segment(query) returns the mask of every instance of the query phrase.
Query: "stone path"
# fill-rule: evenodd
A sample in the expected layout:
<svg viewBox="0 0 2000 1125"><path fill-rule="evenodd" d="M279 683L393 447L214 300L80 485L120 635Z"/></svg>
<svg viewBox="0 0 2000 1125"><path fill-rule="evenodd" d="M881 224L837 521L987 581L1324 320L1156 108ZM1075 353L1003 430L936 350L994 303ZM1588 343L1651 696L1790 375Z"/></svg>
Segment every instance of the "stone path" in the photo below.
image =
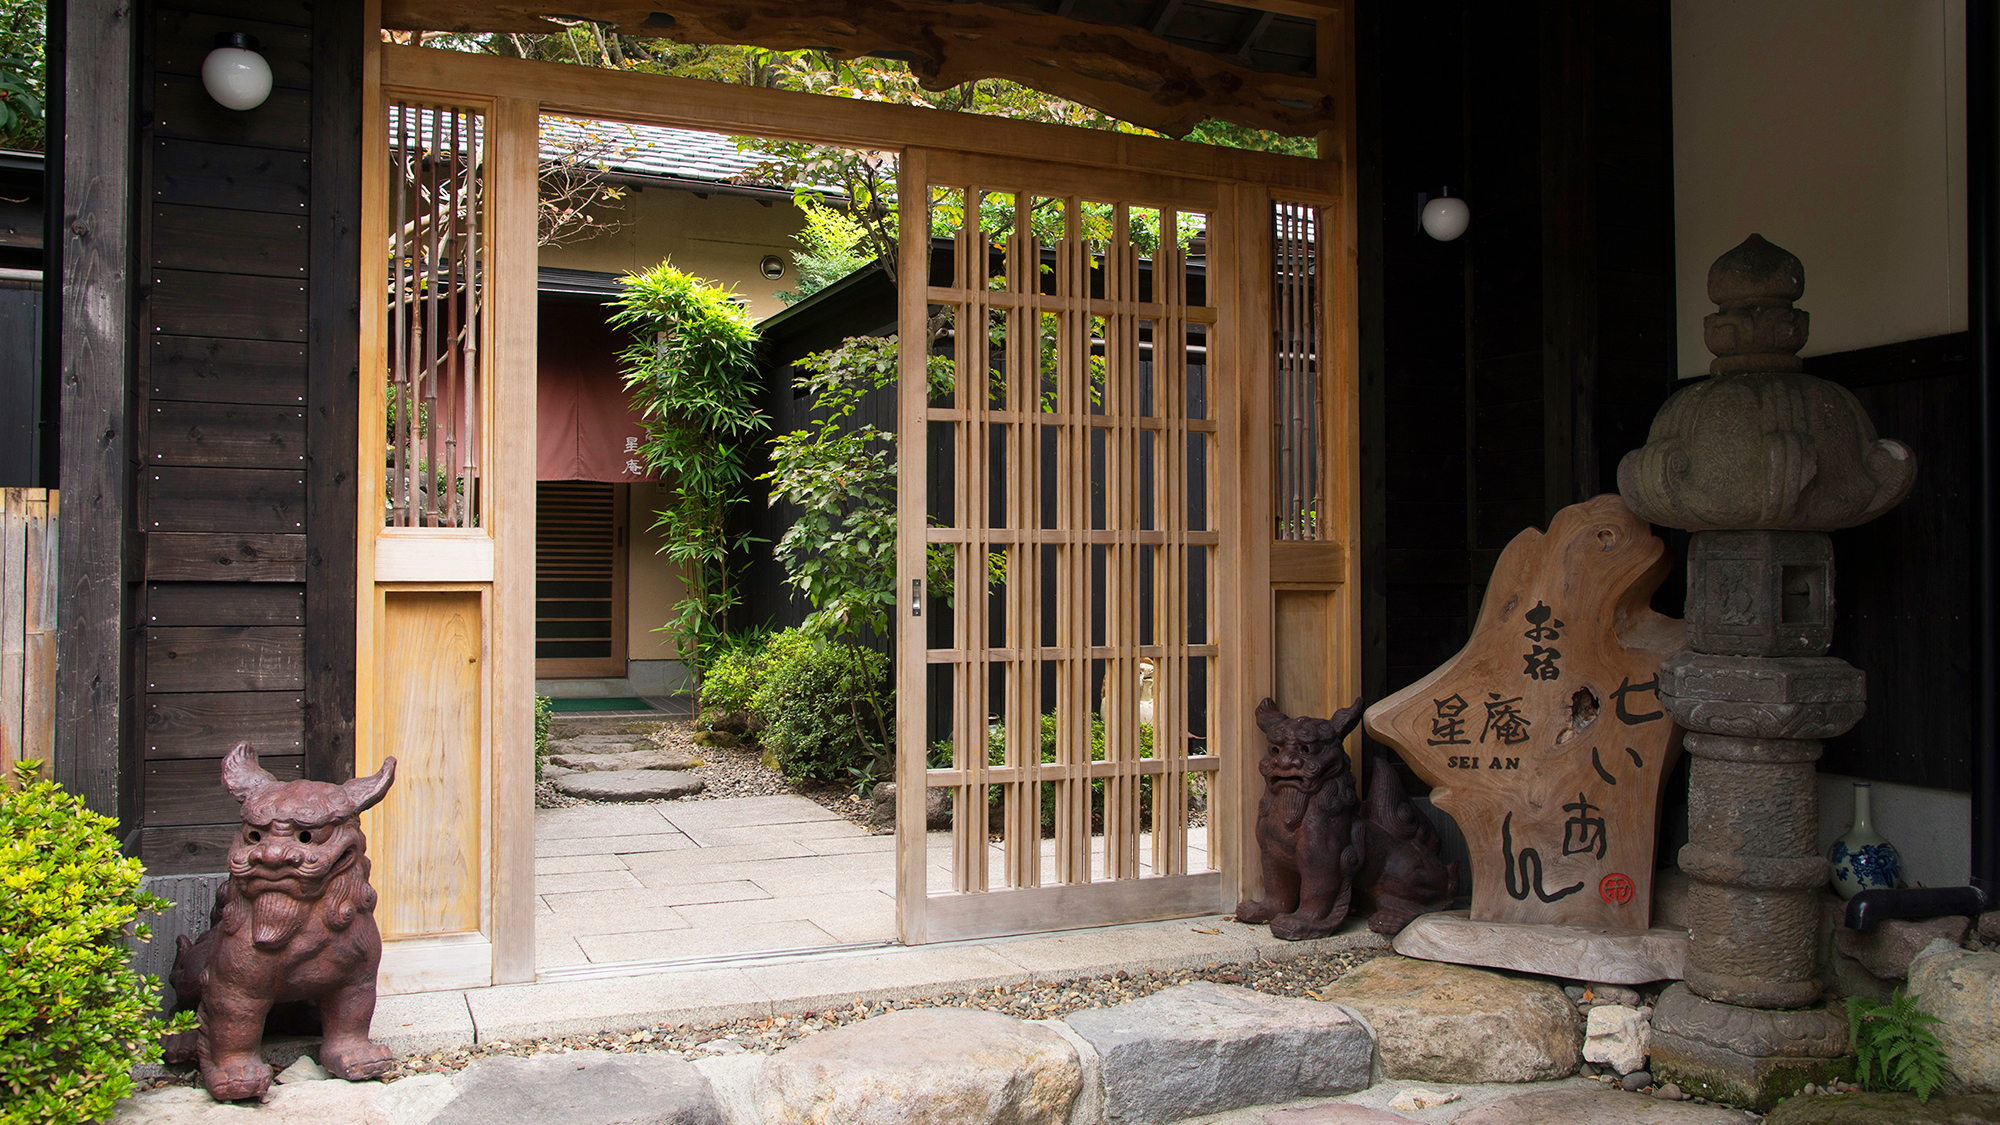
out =
<svg viewBox="0 0 2000 1125"><path fill-rule="evenodd" d="M537 969L549 979L564 979L567 970L616 963L694 960L895 941L894 835L875 835L807 797L769 796L626 806L592 805L536 810ZM951 834L936 831L928 836L928 877L933 893L949 890L953 871ZM603 779L637 779L613 784L673 784L682 775L657 769L569 774L561 782L596 783ZM1206 828L1190 828L1190 867L1206 866ZM989 868L996 882L1005 869L999 849L991 849ZM1044 841L1044 865L1053 877L1054 841ZM1103 869L1102 838L1093 849L1094 866ZM1149 837L1142 836L1141 855L1150 859Z"/></svg>

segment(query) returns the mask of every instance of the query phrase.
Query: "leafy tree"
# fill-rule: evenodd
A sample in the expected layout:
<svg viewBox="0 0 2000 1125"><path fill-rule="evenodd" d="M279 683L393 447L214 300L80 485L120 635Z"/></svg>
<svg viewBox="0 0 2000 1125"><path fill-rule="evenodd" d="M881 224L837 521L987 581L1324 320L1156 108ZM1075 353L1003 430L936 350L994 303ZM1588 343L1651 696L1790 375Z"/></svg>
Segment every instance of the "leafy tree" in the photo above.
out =
<svg viewBox="0 0 2000 1125"><path fill-rule="evenodd" d="M797 200L804 219L804 227L795 238L800 247L793 260L799 279L796 289L775 294L788 307L875 261L875 250L863 248L868 241L868 231L846 210L822 203L809 195Z"/></svg>
<svg viewBox="0 0 2000 1125"><path fill-rule="evenodd" d="M46 81L45 52L46 0L0 0L0 147L39 151L44 148L46 129Z"/></svg>
<svg viewBox="0 0 2000 1125"><path fill-rule="evenodd" d="M679 655L700 676L724 642L726 614L739 601L734 560L754 541L746 534L727 530L730 511L743 502L751 451L770 423L755 404L760 382L755 360L757 333L749 317L723 290L666 263L622 279L624 292L613 304L612 326L631 332L634 340L620 355L625 384L644 419L646 434L639 452L669 487L654 527L663 533L667 558L683 566L687 590L664 629L674 638Z"/></svg>

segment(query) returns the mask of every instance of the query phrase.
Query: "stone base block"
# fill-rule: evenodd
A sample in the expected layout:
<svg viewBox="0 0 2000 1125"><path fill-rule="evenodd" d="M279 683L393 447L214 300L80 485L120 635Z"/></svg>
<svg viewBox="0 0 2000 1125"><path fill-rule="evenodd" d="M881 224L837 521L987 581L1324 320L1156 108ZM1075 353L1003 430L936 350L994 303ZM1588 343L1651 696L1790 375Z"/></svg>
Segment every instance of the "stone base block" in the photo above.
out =
<svg viewBox="0 0 2000 1125"><path fill-rule="evenodd" d="M1101 1061L1105 1120L1130 1125L1152 1125L1241 1107L1351 1092L1368 1087L1376 1039L1365 1022L1338 1004L1273 996L1242 988L1199 982L1177 986L1123 1005L1078 1011L1063 1021L1095 1050ZM937 1117L931 1121L957 1121L961 1118Z"/></svg>
<svg viewBox="0 0 2000 1125"><path fill-rule="evenodd" d="M1685 978L1689 940L1686 931L1658 926L1640 933L1624 933L1580 927L1473 921L1466 910L1422 914L1393 939L1396 953L1419 959L1506 969L1586 981L1628 985Z"/></svg>
<svg viewBox="0 0 2000 1125"><path fill-rule="evenodd" d="M1664 992L1653 1014L1650 1070L1658 1080L1674 1082L1686 1093L1766 1112L1808 1083L1821 1084L1853 1077L1854 1060L1849 1051L1847 1021L1842 1011L1825 1007L1796 1010L1768 1010L1739 1007L1707 1000L1678 983Z"/></svg>

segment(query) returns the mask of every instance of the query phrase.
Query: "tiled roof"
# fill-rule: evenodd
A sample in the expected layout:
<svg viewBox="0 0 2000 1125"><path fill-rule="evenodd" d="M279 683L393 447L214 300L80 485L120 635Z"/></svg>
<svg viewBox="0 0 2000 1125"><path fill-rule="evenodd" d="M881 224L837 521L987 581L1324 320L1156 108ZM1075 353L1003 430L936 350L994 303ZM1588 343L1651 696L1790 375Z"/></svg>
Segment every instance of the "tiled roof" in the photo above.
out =
<svg viewBox="0 0 2000 1125"><path fill-rule="evenodd" d="M575 159L604 164L611 172L725 184L745 182L739 178L766 158L763 153L739 151L733 137L715 133L583 119L544 116L542 120L542 155L545 160Z"/></svg>

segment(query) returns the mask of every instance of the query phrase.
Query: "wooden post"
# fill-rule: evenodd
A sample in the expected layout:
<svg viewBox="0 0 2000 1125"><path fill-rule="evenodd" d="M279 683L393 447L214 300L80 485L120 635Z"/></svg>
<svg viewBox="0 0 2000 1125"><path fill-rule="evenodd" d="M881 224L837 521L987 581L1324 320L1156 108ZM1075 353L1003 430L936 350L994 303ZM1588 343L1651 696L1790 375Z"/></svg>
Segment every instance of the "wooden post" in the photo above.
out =
<svg viewBox="0 0 2000 1125"><path fill-rule="evenodd" d="M0 784L9 778L13 764L27 757L47 762L52 755L55 690L55 573L57 493L40 489L10 488L0 494Z"/></svg>
<svg viewBox="0 0 2000 1125"><path fill-rule="evenodd" d="M336 783L354 777L356 685L356 473L350 468L358 448L361 226L363 5L353 0L315 4L312 154L310 164L308 299L309 337L306 442L306 532L311 547L306 559L305 642L305 769L309 778Z"/></svg>
<svg viewBox="0 0 2000 1125"><path fill-rule="evenodd" d="M64 85L69 115L57 126L64 130L60 445L59 486L70 499L59 518L58 706L54 778L100 813L131 819L131 796L121 736L129 703L125 558L131 534L129 482L132 476L128 381L131 364L132 133L133 5L115 0L73 0L65 9L66 58Z"/></svg>

